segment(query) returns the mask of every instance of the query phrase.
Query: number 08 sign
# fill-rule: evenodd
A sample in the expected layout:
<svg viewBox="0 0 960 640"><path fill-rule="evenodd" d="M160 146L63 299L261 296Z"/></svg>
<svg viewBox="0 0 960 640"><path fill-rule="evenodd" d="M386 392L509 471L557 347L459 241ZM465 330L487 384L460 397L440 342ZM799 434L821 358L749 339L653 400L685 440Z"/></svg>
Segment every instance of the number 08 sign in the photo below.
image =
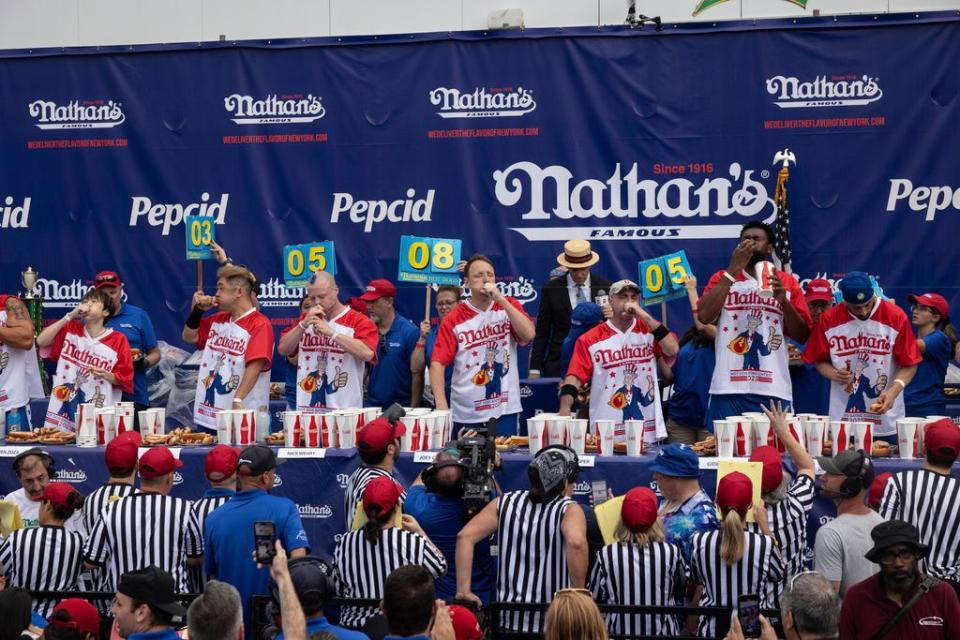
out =
<svg viewBox="0 0 960 640"><path fill-rule="evenodd" d="M420 237L416 236L402 236L400 246L398 280L408 282L460 285L461 277L456 268L461 256L461 240Z"/></svg>
<svg viewBox="0 0 960 640"><path fill-rule="evenodd" d="M644 305L656 304L669 300L685 296L685 282L688 275L692 273L684 250L652 259L643 261L639 265L639 272L642 300Z"/></svg>
<svg viewBox="0 0 960 640"><path fill-rule="evenodd" d="M314 272L323 271L336 275L336 257L333 241L325 241L305 244L285 246L283 251L284 267L284 280L287 288L298 288L306 286L308 280Z"/></svg>

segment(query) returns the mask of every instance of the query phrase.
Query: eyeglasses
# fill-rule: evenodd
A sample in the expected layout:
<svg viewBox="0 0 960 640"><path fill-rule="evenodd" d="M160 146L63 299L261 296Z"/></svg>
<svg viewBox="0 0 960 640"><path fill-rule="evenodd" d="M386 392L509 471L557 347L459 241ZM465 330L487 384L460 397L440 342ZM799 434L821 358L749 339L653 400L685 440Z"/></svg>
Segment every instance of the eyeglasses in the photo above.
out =
<svg viewBox="0 0 960 640"><path fill-rule="evenodd" d="M912 549L904 549L898 552L892 551L886 551L879 556L880 563L884 565L892 565L898 560L910 561L917 558L917 552Z"/></svg>

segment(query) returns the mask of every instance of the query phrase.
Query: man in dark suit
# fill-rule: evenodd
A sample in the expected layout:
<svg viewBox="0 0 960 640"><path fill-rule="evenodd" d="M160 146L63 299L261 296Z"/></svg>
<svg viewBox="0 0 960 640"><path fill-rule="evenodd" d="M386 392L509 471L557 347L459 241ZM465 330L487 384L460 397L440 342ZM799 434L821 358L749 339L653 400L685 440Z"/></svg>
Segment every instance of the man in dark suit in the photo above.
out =
<svg viewBox="0 0 960 640"><path fill-rule="evenodd" d="M549 280L542 288L536 326L536 335L531 350L529 374L531 378L543 377L561 377L566 372L560 371L560 356L561 346L570 329L570 317L572 309L580 302L595 302L604 306L612 282L591 272L589 268L599 261L599 255L592 250L587 240L569 240L564 245L564 252L557 257L558 264L568 270L566 274Z"/></svg>

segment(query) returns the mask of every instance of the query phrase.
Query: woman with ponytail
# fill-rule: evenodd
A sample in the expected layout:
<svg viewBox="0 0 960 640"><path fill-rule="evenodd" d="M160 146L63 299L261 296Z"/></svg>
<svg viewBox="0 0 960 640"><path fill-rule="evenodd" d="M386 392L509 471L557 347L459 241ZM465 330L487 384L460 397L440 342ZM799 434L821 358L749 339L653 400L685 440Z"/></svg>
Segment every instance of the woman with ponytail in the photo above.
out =
<svg viewBox="0 0 960 640"><path fill-rule="evenodd" d="M912 306L912 323L916 330L916 343L924 359L917 367L915 376L904 391L905 410L908 417L923 417L935 415L945 415L945 401L943 390L947 369L957 343L956 331L949 319L949 306L944 297L935 293L927 293L920 295L909 295L907 299Z"/></svg>
<svg viewBox="0 0 960 640"><path fill-rule="evenodd" d="M436 580L447 572L446 560L413 517L405 514L401 518L401 526L397 527L397 512L403 490L390 476L378 476L368 483L362 492L362 505L367 521L361 528L344 534L335 551L334 561L338 595L345 598L366 599L382 599L384 595L384 581L393 570L405 565L422 565ZM375 607L343 607L339 624L345 627L358 629L379 612Z"/></svg>
<svg viewBox="0 0 960 640"><path fill-rule="evenodd" d="M753 506L753 483L747 476L739 472L733 472L723 477L718 484L716 502L721 515L721 530L694 535L692 540L691 561L691 578L704 587L700 607L736 607L739 595L756 594L760 596L762 608L773 608L768 594L776 590L769 588L784 579L784 570L780 554L768 525L765 506L760 501L753 510L760 533L745 530L747 513ZM701 618L698 632L699 636L720 637L726 635L729 622L723 615L716 618L706 616Z"/></svg>
<svg viewBox="0 0 960 640"><path fill-rule="evenodd" d="M50 482L44 490L39 511L39 527L16 530L0 545L0 573L7 575L7 587L20 587L31 591L71 591L77 589L79 576L82 566L83 536L75 531L65 529L64 524L83 504L84 498L72 485L62 482ZM33 610L44 617L49 616L60 599L33 598Z"/></svg>

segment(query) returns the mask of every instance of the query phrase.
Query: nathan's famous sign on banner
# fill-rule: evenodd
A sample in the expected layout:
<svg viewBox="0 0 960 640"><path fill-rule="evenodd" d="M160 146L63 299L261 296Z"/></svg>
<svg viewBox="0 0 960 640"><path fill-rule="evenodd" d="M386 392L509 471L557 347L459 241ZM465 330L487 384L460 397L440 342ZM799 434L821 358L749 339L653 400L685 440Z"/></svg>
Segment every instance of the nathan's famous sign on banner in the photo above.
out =
<svg viewBox="0 0 960 640"><path fill-rule="evenodd" d="M654 164L651 177L644 177L637 163L627 166L616 163L609 177L576 176L563 165L541 166L533 162L521 161L493 173L495 197L505 207L524 209L521 220L554 224L547 226L519 226L510 228L530 240L557 241L577 237L600 240L629 239L707 239L739 237L742 224L750 218L772 223L776 214L774 204L761 180L769 177L769 171L746 169L737 161L720 168L712 163ZM662 221L668 224L623 225L624 221L634 220ZM568 226L581 220L584 226Z"/></svg>

